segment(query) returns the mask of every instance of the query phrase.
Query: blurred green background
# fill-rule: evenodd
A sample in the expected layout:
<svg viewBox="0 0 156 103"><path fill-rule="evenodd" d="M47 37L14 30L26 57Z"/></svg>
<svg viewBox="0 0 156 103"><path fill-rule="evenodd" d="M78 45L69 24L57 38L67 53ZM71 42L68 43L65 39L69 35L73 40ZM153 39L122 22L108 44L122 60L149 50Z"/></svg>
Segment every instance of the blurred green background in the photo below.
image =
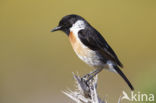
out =
<svg viewBox="0 0 156 103"><path fill-rule="evenodd" d="M59 0L1 0L0 3L0 72L0 103L64 103L73 102L67 97L60 92L69 88L74 89L74 80L71 72L77 72L81 75L85 74L93 70L77 58L77 57L73 51L67 37L64 33L60 32L51 33L50 31L53 27L57 26L60 19L64 16L70 14L78 14L88 20L105 38L117 54L124 65L123 71L127 76L134 86L136 91L140 91L142 93L151 93L156 94L156 17L156 0ZM99 76L98 89L100 97L107 99L108 103L116 103L123 90L130 92L130 90L125 82L121 78L120 76L108 71L102 71ZM126 100L125 103L129 103Z"/></svg>

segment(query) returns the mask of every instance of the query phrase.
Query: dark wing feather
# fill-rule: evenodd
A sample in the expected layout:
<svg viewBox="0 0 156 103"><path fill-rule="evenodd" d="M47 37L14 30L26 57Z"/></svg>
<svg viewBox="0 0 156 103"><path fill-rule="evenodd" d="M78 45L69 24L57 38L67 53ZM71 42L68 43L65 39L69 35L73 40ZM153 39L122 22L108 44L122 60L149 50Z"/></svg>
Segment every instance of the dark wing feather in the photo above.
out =
<svg viewBox="0 0 156 103"><path fill-rule="evenodd" d="M86 28L88 29L84 29L80 31L79 30L78 36L83 44L84 44L89 48L93 50L97 50L98 51L105 57L110 60L111 60L121 67L123 67L123 66L119 60L117 56L110 46L108 44L104 38L102 37L100 33L93 28Z"/></svg>

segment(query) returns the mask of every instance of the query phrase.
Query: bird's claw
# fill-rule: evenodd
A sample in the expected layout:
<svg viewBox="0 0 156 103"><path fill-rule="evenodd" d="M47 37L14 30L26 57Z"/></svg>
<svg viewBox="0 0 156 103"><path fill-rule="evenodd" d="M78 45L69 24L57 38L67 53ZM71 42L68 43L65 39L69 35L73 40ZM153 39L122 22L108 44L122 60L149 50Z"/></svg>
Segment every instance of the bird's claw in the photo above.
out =
<svg viewBox="0 0 156 103"><path fill-rule="evenodd" d="M82 77L83 79L87 79L90 75L91 74L87 74Z"/></svg>

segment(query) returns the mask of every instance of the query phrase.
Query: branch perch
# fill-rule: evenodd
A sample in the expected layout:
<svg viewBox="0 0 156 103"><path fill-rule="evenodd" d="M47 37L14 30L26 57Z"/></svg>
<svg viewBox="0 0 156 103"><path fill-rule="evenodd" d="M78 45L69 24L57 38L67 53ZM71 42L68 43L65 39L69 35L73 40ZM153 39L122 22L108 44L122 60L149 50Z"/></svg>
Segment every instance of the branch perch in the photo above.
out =
<svg viewBox="0 0 156 103"><path fill-rule="evenodd" d="M69 90L64 92L63 93L69 97L77 103L108 103L106 102L101 100L97 93L97 86L98 76L96 76L86 84L85 79L86 81L88 77L84 77L82 78L74 74L73 73L74 77L74 78L76 82L76 90L74 91Z"/></svg>
<svg viewBox="0 0 156 103"><path fill-rule="evenodd" d="M85 82L88 78L87 76L82 78L81 77L76 75L73 73L74 78L76 82L76 89L73 91L69 90L65 91L62 92L66 95L71 99L77 103L107 103L106 99L104 102L98 95L97 90L97 85L98 77L97 75L87 83ZM121 99L121 96L118 101L118 103L120 103Z"/></svg>

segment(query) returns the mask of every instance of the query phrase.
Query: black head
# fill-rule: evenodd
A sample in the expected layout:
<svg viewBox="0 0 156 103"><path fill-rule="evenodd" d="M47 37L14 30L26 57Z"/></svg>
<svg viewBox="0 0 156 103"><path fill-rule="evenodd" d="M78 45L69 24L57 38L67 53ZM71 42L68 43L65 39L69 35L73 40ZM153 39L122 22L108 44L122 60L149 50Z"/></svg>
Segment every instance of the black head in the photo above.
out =
<svg viewBox="0 0 156 103"><path fill-rule="evenodd" d="M73 15L68 15L63 17L60 21L58 26L52 30L52 32L56 31L61 30L67 34L68 36L70 32L70 26L71 28L73 24L78 20L84 20L85 21L81 16L75 15L71 14Z"/></svg>

